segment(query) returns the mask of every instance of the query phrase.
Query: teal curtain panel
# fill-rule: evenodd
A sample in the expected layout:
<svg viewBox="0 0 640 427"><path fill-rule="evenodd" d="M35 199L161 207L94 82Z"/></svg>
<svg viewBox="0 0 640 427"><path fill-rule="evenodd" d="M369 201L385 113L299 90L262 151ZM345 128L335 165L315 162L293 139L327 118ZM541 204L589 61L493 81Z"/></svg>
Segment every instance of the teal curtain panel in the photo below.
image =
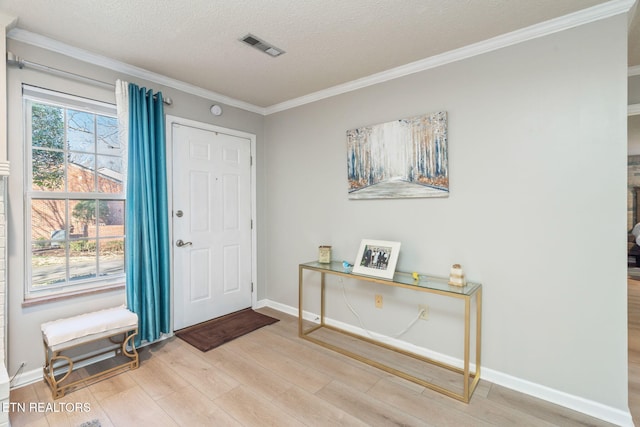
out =
<svg viewBox="0 0 640 427"><path fill-rule="evenodd" d="M166 165L165 127L162 94L141 88L134 84L129 84L129 137L128 156L126 226L126 259L127 281L126 291L128 308L139 316L139 332L136 338L136 345L143 341L151 342L157 340L163 333L170 333L170 257Z"/></svg>

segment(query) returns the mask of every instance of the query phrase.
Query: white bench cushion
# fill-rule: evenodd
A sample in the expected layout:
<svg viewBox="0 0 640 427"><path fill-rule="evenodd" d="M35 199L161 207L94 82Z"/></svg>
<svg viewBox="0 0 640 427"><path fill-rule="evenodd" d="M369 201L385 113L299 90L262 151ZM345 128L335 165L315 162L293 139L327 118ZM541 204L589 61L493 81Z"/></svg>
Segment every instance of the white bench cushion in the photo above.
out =
<svg viewBox="0 0 640 427"><path fill-rule="evenodd" d="M61 319L44 323L41 326L43 337L49 347L58 347L62 344L73 341L75 345L82 338L87 338L87 341L107 332L125 331L137 328L138 322L138 316L123 306L112 308Z"/></svg>

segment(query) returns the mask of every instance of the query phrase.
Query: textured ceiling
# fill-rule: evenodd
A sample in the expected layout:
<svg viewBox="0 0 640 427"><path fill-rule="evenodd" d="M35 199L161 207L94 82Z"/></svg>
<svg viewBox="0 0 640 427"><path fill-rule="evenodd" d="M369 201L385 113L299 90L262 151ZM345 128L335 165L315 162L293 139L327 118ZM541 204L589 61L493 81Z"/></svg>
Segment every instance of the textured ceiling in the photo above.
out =
<svg viewBox="0 0 640 427"><path fill-rule="evenodd" d="M0 0L0 12L18 18L17 27L52 39L261 107L266 107L520 29L606 2L604 0L261 0ZM286 51L284 55L274 59L237 41L249 32ZM640 65L639 35L630 46L631 65Z"/></svg>

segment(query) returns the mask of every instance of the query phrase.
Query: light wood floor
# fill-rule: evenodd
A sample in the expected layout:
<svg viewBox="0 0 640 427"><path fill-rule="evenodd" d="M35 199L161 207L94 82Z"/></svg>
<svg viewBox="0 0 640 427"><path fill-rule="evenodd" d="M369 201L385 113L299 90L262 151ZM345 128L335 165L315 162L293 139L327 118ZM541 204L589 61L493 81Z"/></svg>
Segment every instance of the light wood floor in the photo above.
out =
<svg viewBox="0 0 640 427"><path fill-rule="evenodd" d="M268 326L208 352L203 353L178 339L173 338L141 350L142 363L139 369L127 372L76 391L55 402L60 403L89 403L90 412L11 412L11 426L77 426L97 418L102 426L323 426L329 425L372 426L402 425L414 426L604 426L609 424L482 380L469 404L462 403L353 360L298 338L296 318L271 310L262 308L261 312L282 319L278 323ZM44 381L11 391L11 402L46 402L53 402Z"/></svg>

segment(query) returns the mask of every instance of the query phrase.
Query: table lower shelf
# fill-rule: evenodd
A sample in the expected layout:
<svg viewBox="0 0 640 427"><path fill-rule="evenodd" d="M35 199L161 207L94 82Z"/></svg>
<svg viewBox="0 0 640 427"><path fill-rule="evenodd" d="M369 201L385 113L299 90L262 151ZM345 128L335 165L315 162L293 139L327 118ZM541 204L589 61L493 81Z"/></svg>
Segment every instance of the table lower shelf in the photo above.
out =
<svg viewBox="0 0 640 427"><path fill-rule="evenodd" d="M466 403L468 403L481 377L474 372L469 372L466 391L464 385L464 369L454 366L383 343L374 339L355 334L329 325L316 324L301 331L300 337L304 339L364 363Z"/></svg>

